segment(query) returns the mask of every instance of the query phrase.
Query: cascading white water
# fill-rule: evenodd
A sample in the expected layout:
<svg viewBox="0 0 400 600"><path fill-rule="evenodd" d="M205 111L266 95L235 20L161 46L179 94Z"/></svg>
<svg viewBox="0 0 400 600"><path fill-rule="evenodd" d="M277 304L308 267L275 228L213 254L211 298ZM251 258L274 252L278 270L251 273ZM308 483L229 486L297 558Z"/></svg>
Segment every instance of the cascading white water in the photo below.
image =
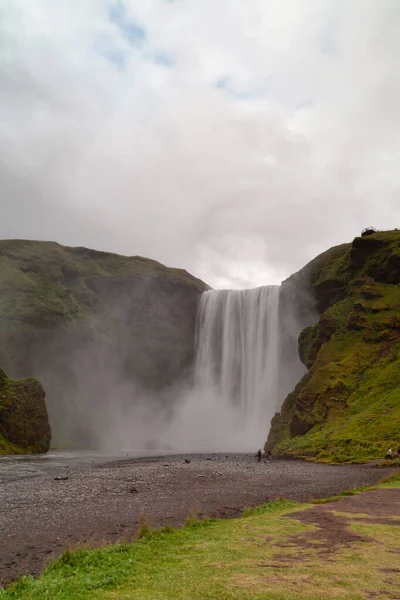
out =
<svg viewBox="0 0 400 600"><path fill-rule="evenodd" d="M279 389L280 374L279 311L280 286L267 286L248 290L234 291L209 291L203 294L199 308L196 332L195 388L211 395L226 407L235 408L236 419L241 431L247 431L250 435L262 429L264 437L269 421L280 406Z"/></svg>
<svg viewBox="0 0 400 600"><path fill-rule="evenodd" d="M201 296L196 325L196 353L193 385L181 392L169 429L165 430L164 440L173 450L186 451L255 451L265 443L269 429L271 419L280 408L285 397L300 379L305 370L299 359L297 349L297 337L302 329L313 322L309 314L301 315L297 309L292 287L268 286L242 291L229 290L207 291Z"/></svg>

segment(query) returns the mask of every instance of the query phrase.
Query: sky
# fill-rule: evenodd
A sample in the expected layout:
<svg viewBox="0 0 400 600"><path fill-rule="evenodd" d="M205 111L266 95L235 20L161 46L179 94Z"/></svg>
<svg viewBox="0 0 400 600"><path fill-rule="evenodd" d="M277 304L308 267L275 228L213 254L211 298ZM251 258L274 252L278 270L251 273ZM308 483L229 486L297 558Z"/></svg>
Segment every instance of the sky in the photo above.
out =
<svg viewBox="0 0 400 600"><path fill-rule="evenodd" d="M399 174L400 170L400 2L394 0L79 0L0 0L0 237L53 240L63 244L149 257L171 266L185 268L214 287L239 288L278 283L331 245L352 240L366 226L388 229L400 226Z"/></svg>

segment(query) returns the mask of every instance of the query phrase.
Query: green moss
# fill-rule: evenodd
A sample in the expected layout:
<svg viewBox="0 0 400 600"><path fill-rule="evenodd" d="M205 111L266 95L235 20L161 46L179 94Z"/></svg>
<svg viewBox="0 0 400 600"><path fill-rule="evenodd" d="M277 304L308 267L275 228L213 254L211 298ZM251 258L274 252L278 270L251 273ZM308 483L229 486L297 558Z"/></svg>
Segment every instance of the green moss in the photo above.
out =
<svg viewBox="0 0 400 600"><path fill-rule="evenodd" d="M4 438L0 434L0 455L22 454L26 454L26 450L16 445L11 443Z"/></svg>
<svg viewBox="0 0 400 600"><path fill-rule="evenodd" d="M400 231L378 233L367 238L356 238L351 246L334 252L329 259L319 263L321 271L313 270L311 283L317 296L317 303L322 313L317 324L304 330L299 339L300 356L309 370L283 404L280 416L274 418L267 444L273 446L275 453L309 457L319 460L333 462L360 461L384 456L389 446L396 448L400 445L400 289L400 270L396 271L398 263L393 257L399 255Z"/></svg>
<svg viewBox="0 0 400 600"><path fill-rule="evenodd" d="M51 434L45 401L45 393L40 383L33 379L14 381L7 376L4 371L0 370L0 454L37 453L47 452L50 446Z"/></svg>
<svg viewBox="0 0 400 600"><path fill-rule="evenodd" d="M204 283L180 269L171 269L155 261L136 256L129 257L81 248L68 248L52 242L42 242L19 240L6 240L0 242L0 316L7 316L8 321L14 320L29 323L53 324L62 319L75 320L85 318L92 313L97 299L96 290L102 280L107 279L117 284L130 278L163 278L175 284L188 286L202 291L207 288Z"/></svg>
<svg viewBox="0 0 400 600"><path fill-rule="evenodd" d="M307 279L310 285L314 285L318 282L325 278L325 274L337 272L337 263L347 262L351 245L346 243L334 247L320 254L297 273L293 275L289 278L290 280L295 279Z"/></svg>

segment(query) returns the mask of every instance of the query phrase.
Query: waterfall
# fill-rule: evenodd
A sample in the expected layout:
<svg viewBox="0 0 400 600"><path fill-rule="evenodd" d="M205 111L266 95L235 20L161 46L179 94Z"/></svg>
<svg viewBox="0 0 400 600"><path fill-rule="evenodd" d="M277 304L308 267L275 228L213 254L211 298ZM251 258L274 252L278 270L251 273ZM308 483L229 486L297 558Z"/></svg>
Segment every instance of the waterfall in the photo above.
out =
<svg viewBox="0 0 400 600"><path fill-rule="evenodd" d="M280 286L267 286L254 289L237 291L209 291L204 293L200 302L196 330L195 388L211 394L226 407L234 407L242 429L252 431L262 427L265 435L269 422L280 406L279 390L280 386L280 365L279 310Z"/></svg>
<svg viewBox="0 0 400 600"><path fill-rule="evenodd" d="M306 370L299 360L297 349L297 338L302 328L312 323L308 314L299 313L296 297L291 286L268 286L245 290L214 290L205 292L201 298L197 315L196 332L196 350L193 385L183 391L178 401L171 425L165 433L165 438L171 447L180 451L250 451L254 452L264 444L267 438L271 419L280 408L285 397L294 387Z"/></svg>

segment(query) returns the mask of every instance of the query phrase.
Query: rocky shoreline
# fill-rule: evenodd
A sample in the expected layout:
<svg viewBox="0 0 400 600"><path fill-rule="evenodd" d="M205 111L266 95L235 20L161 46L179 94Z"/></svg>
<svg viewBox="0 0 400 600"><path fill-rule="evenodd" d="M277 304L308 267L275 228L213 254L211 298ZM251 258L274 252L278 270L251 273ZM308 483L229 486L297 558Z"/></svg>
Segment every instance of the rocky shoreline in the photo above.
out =
<svg viewBox="0 0 400 600"><path fill-rule="evenodd" d="M134 539L141 513L146 515L151 525L158 526L169 523L175 526L181 525L190 513L195 512L200 516L223 518L239 516L245 507L264 503L278 497L285 497L303 501L332 495L355 486L373 484L395 471L389 468L376 468L372 465L347 465L333 466L285 460L258 463L253 455L210 454L206 455L181 455L128 459L80 468L71 467L35 477L2 481L0 489L0 585L5 586L22 575L38 575L45 565L65 549L81 543L98 544Z"/></svg>

